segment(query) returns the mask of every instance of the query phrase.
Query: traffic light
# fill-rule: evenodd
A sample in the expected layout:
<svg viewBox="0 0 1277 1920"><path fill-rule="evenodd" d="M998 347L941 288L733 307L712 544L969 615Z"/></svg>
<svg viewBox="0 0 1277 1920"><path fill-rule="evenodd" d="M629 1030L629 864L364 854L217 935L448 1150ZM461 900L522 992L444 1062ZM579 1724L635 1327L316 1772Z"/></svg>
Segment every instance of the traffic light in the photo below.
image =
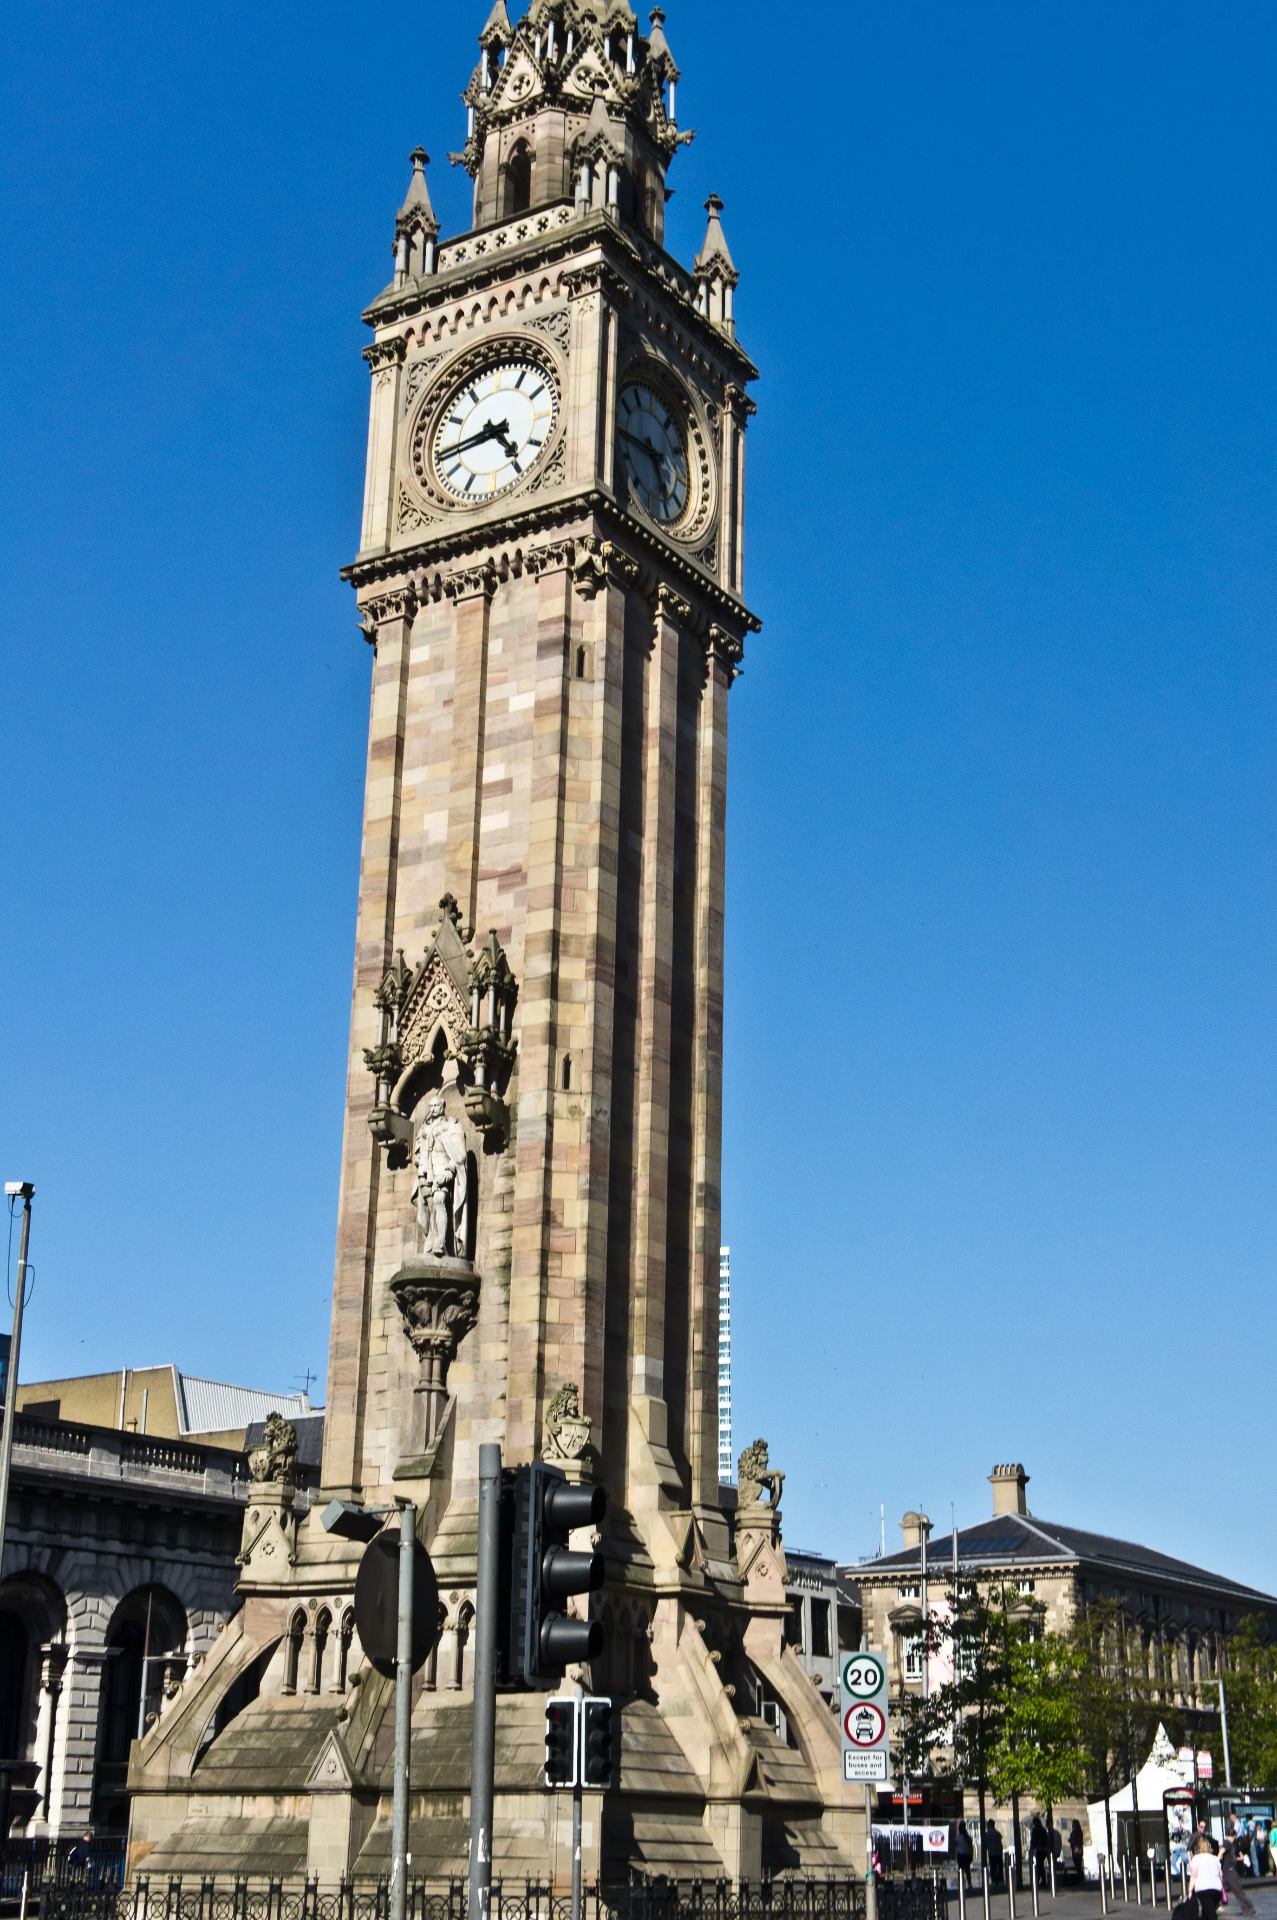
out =
<svg viewBox="0 0 1277 1920"><path fill-rule="evenodd" d="M601 1522L606 1510L606 1495L603 1487L569 1485L561 1471L536 1461L529 1470L529 1550L525 1628L525 1676L530 1677L560 1675L568 1664L593 1660L602 1652L604 1637L601 1622L575 1619L562 1612L560 1602L572 1596L596 1590L603 1585L605 1570L602 1553L571 1552L567 1542L572 1531Z"/></svg>
<svg viewBox="0 0 1277 1920"><path fill-rule="evenodd" d="M595 1590L604 1583L604 1559L599 1552L573 1552L567 1544L572 1531L600 1523L606 1511L606 1495L602 1487L569 1485L560 1469L536 1462L506 1474L502 1502L502 1543L498 1637L503 1685L527 1685L543 1678L560 1678L568 1665L596 1659L603 1650L604 1636L601 1622L571 1618L563 1609L565 1599Z"/></svg>
<svg viewBox="0 0 1277 1920"><path fill-rule="evenodd" d="M545 1782L548 1787L576 1786L578 1779L577 1763L578 1755L577 1716L578 1700L572 1697L550 1699L545 1705Z"/></svg>
<svg viewBox="0 0 1277 1920"><path fill-rule="evenodd" d="M581 1700L582 1720L582 1746L581 1781L584 1786L602 1789L610 1788L613 1783L613 1752L612 1703L610 1699L599 1697L587 1697Z"/></svg>

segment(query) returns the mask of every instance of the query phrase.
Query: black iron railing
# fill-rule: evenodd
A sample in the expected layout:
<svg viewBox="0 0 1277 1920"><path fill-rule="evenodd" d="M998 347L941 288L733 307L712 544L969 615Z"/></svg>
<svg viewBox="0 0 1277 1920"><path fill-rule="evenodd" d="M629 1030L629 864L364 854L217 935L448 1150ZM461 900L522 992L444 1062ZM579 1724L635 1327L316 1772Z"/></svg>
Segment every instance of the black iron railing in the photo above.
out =
<svg viewBox="0 0 1277 1920"><path fill-rule="evenodd" d="M318 1881L256 1881L215 1878L154 1880L143 1876L126 1888L117 1884L50 1876L29 1893L29 1906L43 1920L389 1920L389 1881L341 1881L337 1886L321 1887ZM759 1882L638 1880L628 1885L594 1884L583 1889L582 1920L865 1920L865 1886L860 1879L821 1880L786 1877ZM947 1920L947 1895L942 1877L929 1875L882 1881L878 1890L879 1920ZM547 1884L496 1878L492 1884L491 1920L570 1920L570 1899ZM418 1880L408 1884L408 1920L466 1920L467 1890L464 1880Z"/></svg>

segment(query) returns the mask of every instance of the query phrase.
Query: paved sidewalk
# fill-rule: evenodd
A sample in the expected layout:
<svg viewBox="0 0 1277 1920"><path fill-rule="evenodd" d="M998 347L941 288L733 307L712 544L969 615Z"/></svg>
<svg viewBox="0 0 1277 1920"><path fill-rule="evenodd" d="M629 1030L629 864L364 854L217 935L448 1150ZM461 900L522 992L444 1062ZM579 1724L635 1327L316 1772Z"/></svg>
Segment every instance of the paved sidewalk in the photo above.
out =
<svg viewBox="0 0 1277 1920"><path fill-rule="evenodd" d="M1102 1920L1102 1903L1097 1882L1083 1887L1061 1887L1053 1901L1048 1891L1039 1893L1039 1920ZM1270 1878L1262 1882L1244 1881L1246 1892L1257 1913L1257 1920L1277 1920L1277 1882ZM1129 1903L1123 1903L1119 1886L1116 1904L1109 1903L1109 1915L1119 1915L1124 1920L1154 1920L1149 1905L1148 1884L1144 1881L1142 1906L1137 1906L1132 1885ZM1009 1920L1009 1901L1005 1889L990 1894L989 1920ZM1015 1896L1015 1920L1033 1920L1033 1902L1027 1879L1024 1891ZM967 1920L984 1920L983 1904L978 1886L966 1900ZM1220 1911L1219 1920L1242 1920L1242 1908L1234 1899ZM1164 1883L1158 1874L1158 1914L1166 1916ZM949 1910L950 1920L957 1920L957 1896L951 1886ZM1178 1902L1178 1886L1173 1882L1172 1898Z"/></svg>

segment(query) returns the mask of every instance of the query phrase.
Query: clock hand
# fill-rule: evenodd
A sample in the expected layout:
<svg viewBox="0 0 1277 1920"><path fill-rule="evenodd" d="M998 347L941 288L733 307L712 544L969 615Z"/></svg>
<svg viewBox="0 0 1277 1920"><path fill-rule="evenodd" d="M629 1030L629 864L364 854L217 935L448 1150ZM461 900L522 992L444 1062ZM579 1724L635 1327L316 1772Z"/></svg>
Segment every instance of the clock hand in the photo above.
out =
<svg viewBox="0 0 1277 1920"><path fill-rule="evenodd" d="M622 438L628 441L643 452L651 463L658 480L658 484L664 484L662 480L662 467L661 463L664 456L660 456L655 448L648 442L630 433L622 428L620 432Z"/></svg>
<svg viewBox="0 0 1277 1920"><path fill-rule="evenodd" d="M509 437L507 420L488 423L474 434L453 444L440 448L440 457L458 454L496 438L509 457L514 458L519 450Z"/></svg>

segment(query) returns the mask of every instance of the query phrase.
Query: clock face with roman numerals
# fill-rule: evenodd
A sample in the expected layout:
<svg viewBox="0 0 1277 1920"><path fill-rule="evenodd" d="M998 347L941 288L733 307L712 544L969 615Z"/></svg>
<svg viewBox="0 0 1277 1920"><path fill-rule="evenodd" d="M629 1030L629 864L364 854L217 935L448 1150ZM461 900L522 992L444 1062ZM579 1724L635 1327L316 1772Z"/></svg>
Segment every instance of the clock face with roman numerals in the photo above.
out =
<svg viewBox="0 0 1277 1920"><path fill-rule="evenodd" d="M457 499L479 503L504 492L532 471L542 456L556 421L558 398L553 382L542 369L528 361L512 359L466 382L449 402L434 436L433 463L438 482Z"/></svg>

